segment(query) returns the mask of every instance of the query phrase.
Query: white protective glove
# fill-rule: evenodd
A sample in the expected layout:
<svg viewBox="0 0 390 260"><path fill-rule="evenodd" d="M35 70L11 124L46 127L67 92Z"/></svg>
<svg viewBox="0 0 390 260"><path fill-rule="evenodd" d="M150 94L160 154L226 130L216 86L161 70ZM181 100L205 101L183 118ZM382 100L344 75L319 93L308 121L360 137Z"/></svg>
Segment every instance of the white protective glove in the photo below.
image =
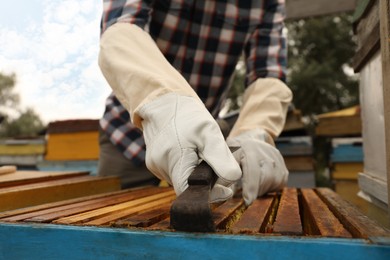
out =
<svg viewBox="0 0 390 260"><path fill-rule="evenodd" d="M282 156L278 150L266 141L271 137L262 129L257 128L243 133L238 136L228 139L227 142L230 146L237 146L242 147L234 153L235 158L241 165L243 173L242 181L243 197L246 205L250 205L256 198L270 191L276 191L281 189L286 185L288 177L288 171L286 167Z"/></svg>
<svg viewBox="0 0 390 260"><path fill-rule="evenodd" d="M192 97L179 95L175 93L171 93L162 96L151 102L143 106L138 110L138 114L143 118L142 124L146 146L146 165L158 178L167 180L173 186L178 196L188 187L187 179L193 170L199 163L199 157L208 163L218 176L216 183L210 195L210 202L222 201L232 197L233 193L231 185L241 178L241 171L235 159L229 149L215 120L199 100Z"/></svg>
<svg viewBox="0 0 390 260"><path fill-rule="evenodd" d="M159 50L150 35L137 26L126 23L116 23L106 30L102 36L100 46L99 64L102 71L117 97L129 112L133 123L143 129L146 146L146 165L156 176L167 181L174 186L177 195L181 194L188 186L187 179L201 157L208 163L219 177L210 195L210 201L214 202L230 198L234 194L230 186L241 177L241 169L230 151L216 122L192 88L177 70L172 67Z"/></svg>
<svg viewBox="0 0 390 260"><path fill-rule="evenodd" d="M241 166L243 174L242 183L243 195L246 205L250 205L257 196L261 196L267 192L281 189L287 183L288 173L282 155L274 146L273 138L279 135L283 129L287 112L288 104L291 102L292 94L289 88L280 80L271 78L258 79L249 86L244 93L243 102L239 116L227 140L228 146L240 146L241 148L233 154Z"/></svg>

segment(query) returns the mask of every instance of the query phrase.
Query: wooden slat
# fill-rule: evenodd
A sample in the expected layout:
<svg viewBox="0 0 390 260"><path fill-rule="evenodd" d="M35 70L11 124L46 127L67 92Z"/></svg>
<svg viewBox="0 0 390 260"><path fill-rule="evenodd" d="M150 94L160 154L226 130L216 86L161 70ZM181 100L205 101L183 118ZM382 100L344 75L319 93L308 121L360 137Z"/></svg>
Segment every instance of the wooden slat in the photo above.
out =
<svg viewBox="0 0 390 260"><path fill-rule="evenodd" d="M16 171L14 173L2 176L0 176L0 188L27 184L55 180L69 178L89 175L89 172L82 171L78 172L72 171L65 172L61 172L27 171Z"/></svg>
<svg viewBox="0 0 390 260"><path fill-rule="evenodd" d="M379 205L383 205L385 208L386 206L387 197L388 193L387 186L387 182L386 180L381 178L381 177L385 177L385 172L381 172L377 171L376 176L374 175L368 174L364 172L359 172L358 175L358 179L359 187L360 189L368 194L378 200Z"/></svg>
<svg viewBox="0 0 390 260"><path fill-rule="evenodd" d="M129 208L148 203L158 199L166 197L170 197L174 195L174 191L170 190L170 191L165 192L145 197L111 206L105 207L87 212L74 215L67 217L61 218L52 222L59 224L78 224L82 223L89 222L97 218L101 218L114 213L122 211Z"/></svg>
<svg viewBox="0 0 390 260"><path fill-rule="evenodd" d="M0 169L0 175L10 174L11 173L15 173L17 169L16 166L6 165L8 166L1 166Z"/></svg>
<svg viewBox="0 0 390 260"><path fill-rule="evenodd" d="M49 222L55 219L72 215L116 204L128 201L145 196L155 194L161 192L161 190L154 188L146 188L148 189L130 191L130 192L123 194L113 195L105 197L87 201L76 203L69 205L52 208L37 212L24 214L6 219L4 220L8 220L10 219L14 221L23 219L30 222Z"/></svg>
<svg viewBox="0 0 390 260"><path fill-rule="evenodd" d="M112 223L111 222L111 226L118 227L147 227L152 225L160 221L161 221L169 216L169 210L171 205L170 203L168 204L162 205L155 209L150 210L136 215L131 216L127 218L116 221Z"/></svg>
<svg viewBox="0 0 390 260"><path fill-rule="evenodd" d="M117 190L121 189L118 177L104 177L84 176L82 177L78 177L32 184L22 185L14 187L0 188L0 211L10 210L25 207L79 197Z"/></svg>
<svg viewBox="0 0 390 260"><path fill-rule="evenodd" d="M380 48L380 42L379 21L368 36L366 40L358 50L353 58L353 64L354 72L357 73L361 71L361 70Z"/></svg>
<svg viewBox="0 0 390 260"><path fill-rule="evenodd" d="M353 11L355 8L356 0L331 1L323 0L286 0L286 11L287 19L299 19L316 16L327 15L343 12Z"/></svg>
<svg viewBox="0 0 390 260"><path fill-rule="evenodd" d="M380 19L379 14L379 1L370 1L370 3L366 5L365 10L362 10L361 15L352 25L353 25L354 32L356 36L356 39L357 49L359 49L364 45L365 45L369 36L374 29L374 27L378 24ZM378 37L379 39L379 34Z"/></svg>
<svg viewBox="0 0 390 260"><path fill-rule="evenodd" d="M244 203L243 199L234 198L227 201L223 204L216 208L212 213L214 223L217 229L224 229L227 224L232 217L233 217L234 213L244 207Z"/></svg>
<svg viewBox="0 0 390 260"><path fill-rule="evenodd" d="M305 215L305 221L307 217L311 220L307 220L315 226L314 229L318 231L321 236L332 237L340 237L351 238L351 235L333 214L326 205L317 195L313 190L309 189L301 189L305 209L305 213L307 212L309 216Z"/></svg>
<svg viewBox="0 0 390 260"><path fill-rule="evenodd" d="M75 203L72 203L55 207L46 208L41 210L19 214L7 217L1 219L1 221L12 222L22 221L23 220L33 222L48 222L50 219L50 217L46 217L49 215L64 214L64 211L75 209L80 212L84 208L79 208L90 204L103 201L108 198L98 198L93 200L88 200ZM121 198L125 195L121 194L120 195L110 196L110 200L118 201L116 200L119 196Z"/></svg>
<svg viewBox="0 0 390 260"><path fill-rule="evenodd" d="M235 198L218 205L212 209L213 220L219 232L238 234L247 234L272 233L286 235L300 235L322 237L343 237L348 238L352 237L376 239L386 236L390 237L390 232L380 227L360 213L355 213L356 209L347 207L348 203L337 196L333 191L318 189L318 194L311 189L302 189L301 196L295 188L285 188L281 195L275 194L270 194L254 201L252 205L246 209L242 198ZM111 193L70 200L59 203L50 203L43 207L43 205L24 210L15 210L16 214L7 213L0 221L48 222L56 224L85 225L120 227L138 227L148 230L154 230L171 231L170 227L169 210L175 195L172 188L146 187L138 189ZM303 233L301 217L305 226ZM37 211L30 210L37 207ZM298 202L303 202L300 206Z"/></svg>
<svg viewBox="0 0 390 260"><path fill-rule="evenodd" d="M293 188L285 188L282 193L275 222L273 226L273 232L278 233L285 235L302 235L303 231L300 216L297 190Z"/></svg>
<svg viewBox="0 0 390 260"><path fill-rule="evenodd" d="M99 218L93 220L85 223L85 225L103 225L108 224L113 221L126 217L130 216L134 214L155 208L161 205L162 204L170 203L175 199L175 195L173 193L171 196L165 197L159 199L155 199L148 203L142 204L140 205L135 207L131 207L115 213Z"/></svg>
<svg viewBox="0 0 390 260"><path fill-rule="evenodd" d="M86 201L107 196L120 194L128 192L130 190L119 190L117 191L104 193L102 194L93 195L80 197L79 198L71 199L55 202L42 204L40 205L34 206L18 209L1 212L0 213L0 220L10 217L25 214L31 213L56 207L63 206L67 205L84 201Z"/></svg>
<svg viewBox="0 0 390 260"><path fill-rule="evenodd" d="M261 228L266 226L267 220L267 216L269 216L274 196L264 196L259 198L252 203L244 212L241 217L232 227L231 231L234 233L241 233L252 234L260 232Z"/></svg>
<svg viewBox="0 0 390 260"><path fill-rule="evenodd" d="M316 127L316 132L315 130L317 136L327 136L332 137L348 135L360 135L362 132L362 121L360 115L352 116L331 117L319 119L318 125Z"/></svg>
<svg viewBox="0 0 390 260"><path fill-rule="evenodd" d="M387 190L387 195L388 217L388 221L390 221L390 133L390 105L388 101L390 98L390 77L389 73L390 69L390 0L381 0L380 3L379 13L380 17L380 27L381 49L382 71L383 92L384 114L385 127L384 132L386 133L385 137L386 147L386 154Z"/></svg>
<svg viewBox="0 0 390 260"><path fill-rule="evenodd" d="M156 223L146 228L148 230L157 230L166 231L170 230L170 217L164 219L163 220Z"/></svg>
<svg viewBox="0 0 390 260"><path fill-rule="evenodd" d="M349 231L354 237L366 238L371 237L390 237L390 231L387 230L379 226L373 221L364 215L351 204L343 199L337 194L331 190L327 188L317 188L318 194L325 203L326 203L333 213Z"/></svg>

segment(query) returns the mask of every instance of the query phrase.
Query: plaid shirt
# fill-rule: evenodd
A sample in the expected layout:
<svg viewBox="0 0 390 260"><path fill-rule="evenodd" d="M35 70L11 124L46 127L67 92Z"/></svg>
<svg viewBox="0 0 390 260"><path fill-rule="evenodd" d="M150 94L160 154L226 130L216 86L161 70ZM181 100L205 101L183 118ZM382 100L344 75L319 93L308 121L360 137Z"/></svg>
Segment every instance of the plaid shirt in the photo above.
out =
<svg viewBox="0 0 390 260"><path fill-rule="evenodd" d="M246 1L228 0L224 1L176 0L143 1L131 0L104 0L103 13L101 27L102 33L110 26L117 22L130 23L137 25L149 33L168 61L178 70L194 89L212 114L216 116L226 96L230 81L240 56L244 52L246 64L246 87L259 78L274 77L285 81L286 61L286 40L282 33L284 26L284 0L270 0ZM145 151L145 145L141 131L131 124L129 115L113 94L107 98L105 113L100 121L101 126L108 135L110 139L123 153L128 158L138 165L144 163Z"/></svg>

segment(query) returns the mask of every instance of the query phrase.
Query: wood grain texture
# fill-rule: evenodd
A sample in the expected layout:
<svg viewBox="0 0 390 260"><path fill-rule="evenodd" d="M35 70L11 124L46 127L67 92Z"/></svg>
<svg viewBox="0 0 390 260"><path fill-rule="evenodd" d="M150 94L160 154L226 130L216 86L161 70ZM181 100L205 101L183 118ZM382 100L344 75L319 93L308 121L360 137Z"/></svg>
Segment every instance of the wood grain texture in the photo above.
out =
<svg viewBox="0 0 390 260"><path fill-rule="evenodd" d="M140 212L143 212L147 210L153 209L163 204L171 203L175 198L174 192L171 196L159 198L160 199L154 199L148 203L142 204L134 207L130 207L112 214L86 222L85 225L106 225L113 221L136 214Z"/></svg>
<svg viewBox="0 0 390 260"><path fill-rule="evenodd" d="M150 210L128 217L127 218L118 220L111 223L111 226L116 227L147 227L159 222L168 217L169 217L169 213L170 205L169 203L167 204L163 204L158 207L158 208Z"/></svg>
<svg viewBox="0 0 390 260"><path fill-rule="evenodd" d="M356 37L357 49L360 49L367 41L367 39L371 36L369 36L374 29L379 23L379 1L375 0L373 1L369 1L372 2L368 4L359 19L353 24L354 30ZM378 35L378 40L379 38L379 33Z"/></svg>
<svg viewBox="0 0 390 260"><path fill-rule="evenodd" d="M252 203L243 213L240 219L233 225L231 229L232 233L251 234L259 233L262 229L263 231L267 222L267 217L269 216L274 196L264 196L259 198Z"/></svg>
<svg viewBox="0 0 390 260"><path fill-rule="evenodd" d="M313 190L309 189L301 189L303 204L305 209L304 213L305 221L314 226L309 229L318 231L319 235L329 237L344 237L348 238L352 237L350 234L333 214L329 209L325 203L321 200Z"/></svg>
<svg viewBox="0 0 390 260"><path fill-rule="evenodd" d="M358 210L341 199L332 190L322 190L286 188L280 193L272 193L256 199L249 207L245 207L244 202L241 197L236 197L225 202L211 205L213 220L218 233L252 235L274 235L352 238L369 238L375 237L380 239L390 233L356 212ZM0 213L0 222L15 223L29 222L68 225L97 226L109 226L113 228L125 228L141 230L154 230L176 232L170 225L170 207L175 195L173 188L149 187L113 192L103 194L68 200Z"/></svg>
<svg viewBox="0 0 390 260"><path fill-rule="evenodd" d="M358 177L359 187L364 191L368 193L384 204L386 204L388 198L387 185L387 181L380 178L378 178L382 176L372 176L366 173L362 172L358 173Z"/></svg>
<svg viewBox="0 0 390 260"><path fill-rule="evenodd" d="M173 190L168 191L140 198L135 199L127 202L121 203L111 206L101 208L83 213L78 214L67 217L57 219L52 223L63 224L80 224L92 221L96 219L101 218L123 211L125 211L130 208L145 204L150 203L158 199L168 197L173 199L175 194Z"/></svg>
<svg viewBox="0 0 390 260"><path fill-rule="evenodd" d="M364 66L374 55L380 48L380 39L379 24L379 20L378 22L374 27L365 40L364 44L359 48L354 56L352 64L355 73L361 72L360 71Z"/></svg>
<svg viewBox="0 0 390 260"><path fill-rule="evenodd" d="M30 216L24 220L34 222L49 222L59 218L81 213L97 209L108 206L114 205L132 200L138 198L149 195L150 195L162 192L154 187L149 189L131 191L127 193L123 194L113 195L110 196L73 204L60 207L53 208L43 211L36 213L38 214L34 216Z"/></svg>
<svg viewBox="0 0 390 260"><path fill-rule="evenodd" d="M10 217L26 214L48 209L62 206L80 202L89 200L103 197L113 195L115 195L127 192L127 190L119 190L117 191L104 193L95 195L85 196L73 199L71 199L55 202L49 203L28 207L12 210L1 212L0 213L0 220ZM14 220L17 221L19 220Z"/></svg>
<svg viewBox="0 0 390 260"><path fill-rule="evenodd" d="M170 217L164 219L163 220L152 225L146 228L148 230L154 230L165 231L169 231L171 229L170 224Z"/></svg>
<svg viewBox="0 0 390 260"><path fill-rule="evenodd" d="M213 218L214 223L217 229L225 229L226 226L231 218L234 218L234 214L237 210L238 211L244 207L244 203L243 199L239 198L234 198L230 200L229 200L218 207L212 212Z"/></svg>
<svg viewBox="0 0 390 260"><path fill-rule="evenodd" d="M387 196L388 214L390 220L390 155L390 115L390 106L389 102L390 96L390 36L390 0L380 0L380 26L381 48L382 67L383 87L384 111L385 130L386 136L385 135L386 149L386 161L387 183Z"/></svg>
<svg viewBox="0 0 390 260"><path fill-rule="evenodd" d="M297 190L293 188L285 188L282 193L275 222L273 225L273 232L278 233L285 235L302 235L303 231L301 220L299 207Z"/></svg>
<svg viewBox="0 0 390 260"><path fill-rule="evenodd" d="M44 171L16 171L15 167L15 171L10 174L0 176L0 188L35 183L46 181L62 179L89 175L89 173L85 171L66 171L62 172Z"/></svg>
<svg viewBox="0 0 390 260"><path fill-rule="evenodd" d="M348 230L354 237L364 238L375 237L389 237L390 233L389 231L381 227L373 221L366 216L362 214L359 210L348 202L344 200L337 194L331 190L327 188L318 188L317 190L318 194L321 198L327 205L332 212Z"/></svg>
<svg viewBox="0 0 390 260"><path fill-rule="evenodd" d="M120 186L119 179L115 177L104 177L84 176L79 177L57 180L31 184L21 185L13 187L0 188L0 211L4 211L52 202L75 198L78 197L119 190Z"/></svg>

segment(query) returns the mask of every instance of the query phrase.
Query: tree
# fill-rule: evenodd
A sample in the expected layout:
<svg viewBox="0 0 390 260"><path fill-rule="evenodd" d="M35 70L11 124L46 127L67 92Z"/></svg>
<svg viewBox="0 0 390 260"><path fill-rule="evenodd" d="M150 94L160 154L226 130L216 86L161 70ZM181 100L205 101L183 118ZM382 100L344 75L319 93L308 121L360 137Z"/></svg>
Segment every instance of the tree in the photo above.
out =
<svg viewBox="0 0 390 260"><path fill-rule="evenodd" d="M40 118L33 109L28 108L20 114L16 119L8 119L7 117L3 123L4 127L0 127L0 137L18 137L35 135L41 131L44 127L42 122Z"/></svg>
<svg viewBox="0 0 390 260"><path fill-rule="evenodd" d="M293 101L296 107L302 111L302 115L311 116L331 111L339 110L359 103L359 93L357 77L353 75L351 67L351 62L356 50L356 46L352 29L352 17L348 14L328 16L295 21L292 21L287 24L288 34L288 85L292 89L294 96ZM328 138L318 137L314 135L315 120L310 120L310 124L308 128L313 137L314 157L316 161L316 177L318 186L330 186L328 178L323 174L323 170L328 167L329 146L329 142Z"/></svg>
<svg viewBox="0 0 390 260"><path fill-rule="evenodd" d="M336 16L328 16L303 20L294 21L287 23L288 33L288 84L294 94L294 103L296 107L302 111L303 115L312 115L337 110L357 104L359 100L357 79L349 73L351 61L355 51L355 44L352 29L352 20L351 16L347 14Z"/></svg>
<svg viewBox="0 0 390 260"><path fill-rule="evenodd" d="M286 24L288 35L288 59L287 84L293 92L294 96L293 102L296 108L301 110L302 114L310 116L340 109L354 105L359 103L358 82L356 77L352 75L351 62L353 56L355 52L356 46L352 29L352 17L348 14L329 16L289 21ZM244 90L243 83L244 85L245 69L243 66L237 66L228 98L229 98L228 104L231 111L239 108L240 104L240 97Z"/></svg>
<svg viewBox="0 0 390 260"><path fill-rule="evenodd" d="M5 110L17 107L16 106L19 102L19 97L17 94L13 93L13 89L16 82L15 75L13 74L9 75L1 74L0 72L0 111L1 113L5 113L4 109Z"/></svg>
<svg viewBox="0 0 390 260"><path fill-rule="evenodd" d="M33 109L29 108L22 110L18 107L19 105L19 96L13 92L16 82L16 78L15 74L7 75L0 73L0 137L15 137L36 135L40 131L44 128L44 126L39 116L35 113Z"/></svg>

